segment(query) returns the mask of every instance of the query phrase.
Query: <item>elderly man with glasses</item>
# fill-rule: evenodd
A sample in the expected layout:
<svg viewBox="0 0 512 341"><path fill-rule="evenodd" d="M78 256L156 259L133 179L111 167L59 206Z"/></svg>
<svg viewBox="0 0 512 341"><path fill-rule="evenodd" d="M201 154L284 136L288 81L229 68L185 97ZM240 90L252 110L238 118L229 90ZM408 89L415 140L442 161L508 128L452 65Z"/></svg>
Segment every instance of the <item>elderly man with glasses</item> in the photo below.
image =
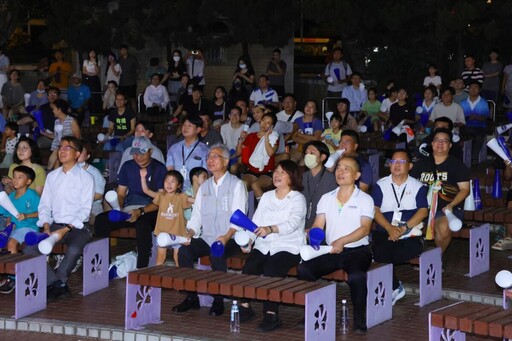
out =
<svg viewBox="0 0 512 341"><path fill-rule="evenodd" d="M210 148L207 158L207 167L212 176L201 185L195 198L191 219L187 222L187 231L191 238L190 242L179 249L178 257L180 267L194 268L194 260L200 257L210 255L213 270L227 272L226 258L231 256L241 249L232 238L237 229L230 221L231 214L238 209L245 213L247 209L247 191L242 181L228 172L228 167L230 154L228 149L223 145L215 145ZM189 292L184 301L172 308L177 312L185 312L191 309L200 309L199 300L196 293ZM214 301L209 313L215 316L221 316L224 311L223 297L219 295L214 297ZM211 254L211 247L212 243L221 243L224 248L224 252L222 256Z"/></svg>

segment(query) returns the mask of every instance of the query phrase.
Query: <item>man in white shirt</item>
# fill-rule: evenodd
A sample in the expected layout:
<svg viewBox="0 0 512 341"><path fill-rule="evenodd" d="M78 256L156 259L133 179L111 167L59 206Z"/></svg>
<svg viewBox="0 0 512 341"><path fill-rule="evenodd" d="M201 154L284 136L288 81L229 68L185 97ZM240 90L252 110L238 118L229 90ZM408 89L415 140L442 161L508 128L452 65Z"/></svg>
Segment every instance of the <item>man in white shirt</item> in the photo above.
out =
<svg viewBox="0 0 512 341"><path fill-rule="evenodd" d="M188 74L190 75L192 83L200 86L201 90L204 89L205 83L204 71L206 62L203 53L201 49L196 49L189 52L184 58L186 62Z"/></svg>
<svg viewBox="0 0 512 341"><path fill-rule="evenodd" d="M149 115L157 115L161 113L166 111L168 105L170 100L167 90L164 86L160 84L161 80L161 75L157 73L154 73L151 78L151 83L146 89L144 93L144 104Z"/></svg>
<svg viewBox="0 0 512 341"><path fill-rule="evenodd" d="M331 253L303 262L298 267L298 278L304 280L313 281L342 268L348 275L348 284L350 288L351 298L354 309L354 333L365 333L367 329L365 316L367 291L366 280L366 273L372 261L372 256L368 239L374 215L374 201L370 196L356 187L355 182L361 175L359 163L353 156L343 156L335 166L335 177L339 187L334 190L323 195L320 200L317 207L317 216L312 226L326 229L326 243L332 247Z"/></svg>
<svg viewBox="0 0 512 341"><path fill-rule="evenodd" d="M343 56L343 50L341 47L337 47L332 50L332 55L333 61L326 66L324 74L324 78L328 84L327 93L327 97L340 97L343 90L347 85L348 78L352 73L352 71L349 64L342 60Z"/></svg>
<svg viewBox="0 0 512 341"><path fill-rule="evenodd" d="M453 102L453 98L455 94L455 89L452 87L446 87L441 92L441 103L436 104L429 119L429 126L431 127L436 119L440 117L448 117L454 123L454 127L458 127L466 124L464 113L462 107L458 104Z"/></svg>
<svg viewBox="0 0 512 341"><path fill-rule="evenodd" d="M247 212L247 189L241 180L227 171L229 162L229 150L223 145L215 145L210 148L207 158L207 168L213 175L200 186L194 202L191 219L187 223L188 238L191 238L190 242L182 245L179 250L178 257L180 267L194 268L194 262L197 258L210 255L213 270L227 272L226 259L239 251L240 247L235 243L232 237L238 228L229 222L231 215L238 209L243 212ZM189 292L184 301L172 308L177 312L185 312L191 309L199 309L199 300L196 292ZM209 313L210 315L219 316L223 314L224 310L223 297L219 295L214 297L214 301ZM219 257L212 254L211 247L212 243L221 243L224 249L223 255Z"/></svg>
<svg viewBox="0 0 512 341"><path fill-rule="evenodd" d="M294 122L297 118L305 116L302 111L296 109L297 104L295 96L291 93L286 93L283 98L282 101L283 110L276 114L278 120L286 122Z"/></svg>
<svg viewBox="0 0 512 341"><path fill-rule="evenodd" d="M360 112L363 105L367 99L367 92L365 88L364 84L362 84L361 74L355 71L351 76L351 85L344 88L342 92L342 98L347 98L350 102L349 112L353 114L357 114Z"/></svg>
<svg viewBox="0 0 512 341"><path fill-rule="evenodd" d="M82 143L76 138L69 136L64 136L61 140L58 150L58 156L62 166L48 174L38 209L39 219L36 226L43 227L45 233L57 233L60 237L60 241L68 245L67 251L59 267L55 270L48 265L48 275L47 279L49 299L55 299L69 296L70 292L66 283L68 277L75 266L84 247L92 235L85 224L88 220L90 215L94 196L94 179L87 171L77 165L77 161L83 149Z"/></svg>
<svg viewBox="0 0 512 341"><path fill-rule="evenodd" d="M277 92L269 87L269 76L262 74L264 75L260 75L258 82L259 88L256 89L251 93L249 106L252 111L253 106L259 104L267 105L268 104L272 105L277 108L279 107L279 101L278 97Z"/></svg>

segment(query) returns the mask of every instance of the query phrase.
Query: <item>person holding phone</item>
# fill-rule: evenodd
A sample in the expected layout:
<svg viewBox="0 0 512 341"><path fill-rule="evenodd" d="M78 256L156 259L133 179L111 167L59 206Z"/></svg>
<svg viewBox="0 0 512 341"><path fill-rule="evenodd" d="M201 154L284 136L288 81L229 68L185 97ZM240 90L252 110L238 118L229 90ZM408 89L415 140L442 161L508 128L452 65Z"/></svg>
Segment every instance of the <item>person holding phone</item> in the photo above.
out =
<svg viewBox="0 0 512 341"><path fill-rule="evenodd" d="M242 164L246 166L247 168L242 177L248 189L252 189L257 200L263 195L264 189L272 185L272 172L275 167L275 153L278 147L278 142L277 133L273 133L273 128L277 121L277 117L271 113L267 113L262 116L260 123L260 131L251 133L244 137L241 137L237 147L237 155L241 155ZM262 145L265 148L257 148Z"/></svg>

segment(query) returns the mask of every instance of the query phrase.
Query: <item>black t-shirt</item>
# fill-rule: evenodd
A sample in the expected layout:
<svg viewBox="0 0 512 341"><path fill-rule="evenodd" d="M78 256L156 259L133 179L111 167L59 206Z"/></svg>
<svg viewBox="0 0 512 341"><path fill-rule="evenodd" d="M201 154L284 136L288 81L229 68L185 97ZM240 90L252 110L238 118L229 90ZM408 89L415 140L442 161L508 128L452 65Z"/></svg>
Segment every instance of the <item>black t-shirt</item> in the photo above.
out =
<svg viewBox="0 0 512 341"><path fill-rule="evenodd" d="M41 105L40 109L42 112L43 122L45 130L48 129L52 131L53 133L54 129L55 117L49 103L48 103Z"/></svg>
<svg viewBox="0 0 512 341"><path fill-rule="evenodd" d="M130 121L135 117L133 113L127 106L123 114L119 115L116 108L111 109L109 113L108 120L114 124L114 136L122 136L126 134L131 130L131 126Z"/></svg>
<svg viewBox="0 0 512 341"><path fill-rule="evenodd" d="M224 101L221 105L217 105L214 100L212 101L209 106L209 112L208 112L213 121L217 120L218 119L224 120L228 118L230 109L227 102Z"/></svg>
<svg viewBox="0 0 512 341"><path fill-rule="evenodd" d="M193 102L191 95L190 97L187 97L183 98L183 110L188 113L186 114L192 115L196 115L200 113L208 113L208 102L205 98L201 98L199 102L197 104Z"/></svg>
<svg viewBox="0 0 512 341"><path fill-rule="evenodd" d="M176 67L174 61L170 61L172 62L169 62L169 66L167 71L171 74L169 80L176 81L180 81L181 77L185 74L187 73L187 68L185 63L181 61L180 62L179 61L177 66ZM173 77L173 72L174 72L178 73L178 77Z"/></svg>
<svg viewBox="0 0 512 341"><path fill-rule="evenodd" d="M409 103L404 104L406 105L401 106L397 103L395 103L391 105L390 110L390 114L389 119L393 125L394 126L398 125L402 120L409 120L414 121L415 119L415 111Z"/></svg>
<svg viewBox="0 0 512 341"><path fill-rule="evenodd" d="M447 159L443 163L436 165L432 156L419 161L415 163L410 173L411 176L430 186L438 179L441 183L441 189L439 192L437 209L439 210L443 208L452 201L459 191L457 183L464 182L469 182L470 178L470 172L463 162L453 156L449 155ZM464 202L462 202L457 206L462 209Z"/></svg>

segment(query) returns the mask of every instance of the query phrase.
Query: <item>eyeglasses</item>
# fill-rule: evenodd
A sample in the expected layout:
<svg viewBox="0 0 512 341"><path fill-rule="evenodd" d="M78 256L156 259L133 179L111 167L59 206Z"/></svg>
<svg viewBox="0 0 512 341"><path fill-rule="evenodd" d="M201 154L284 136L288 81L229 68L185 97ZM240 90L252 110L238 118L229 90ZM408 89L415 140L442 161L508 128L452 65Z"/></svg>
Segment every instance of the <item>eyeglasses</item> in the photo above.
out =
<svg viewBox="0 0 512 341"><path fill-rule="evenodd" d="M76 151L77 149L74 147L70 145L64 145L66 146L59 145L58 148L58 150L62 150L67 152L71 150L71 149Z"/></svg>
<svg viewBox="0 0 512 341"><path fill-rule="evenodd" d="M451 143L450 140L444 139L435 138L434 140L433 138L433 141L434 143L447 144Z"/></svg>
<svg viewBox="0 0 512 341"><path fill-rule="evenodd" d="M407 160L401 159L393 159L389 160L389 163L392 164L407 164L408 162Z"/></svg>
<svg viewBox="0 0 512 341"><path fill-rule="evenodd" d="M212 153L214 154L208 154L206 158L207 160L211 159L216 160L220 158L225 158L225 159L227 158L223 156L218 154Z"/></svg>

